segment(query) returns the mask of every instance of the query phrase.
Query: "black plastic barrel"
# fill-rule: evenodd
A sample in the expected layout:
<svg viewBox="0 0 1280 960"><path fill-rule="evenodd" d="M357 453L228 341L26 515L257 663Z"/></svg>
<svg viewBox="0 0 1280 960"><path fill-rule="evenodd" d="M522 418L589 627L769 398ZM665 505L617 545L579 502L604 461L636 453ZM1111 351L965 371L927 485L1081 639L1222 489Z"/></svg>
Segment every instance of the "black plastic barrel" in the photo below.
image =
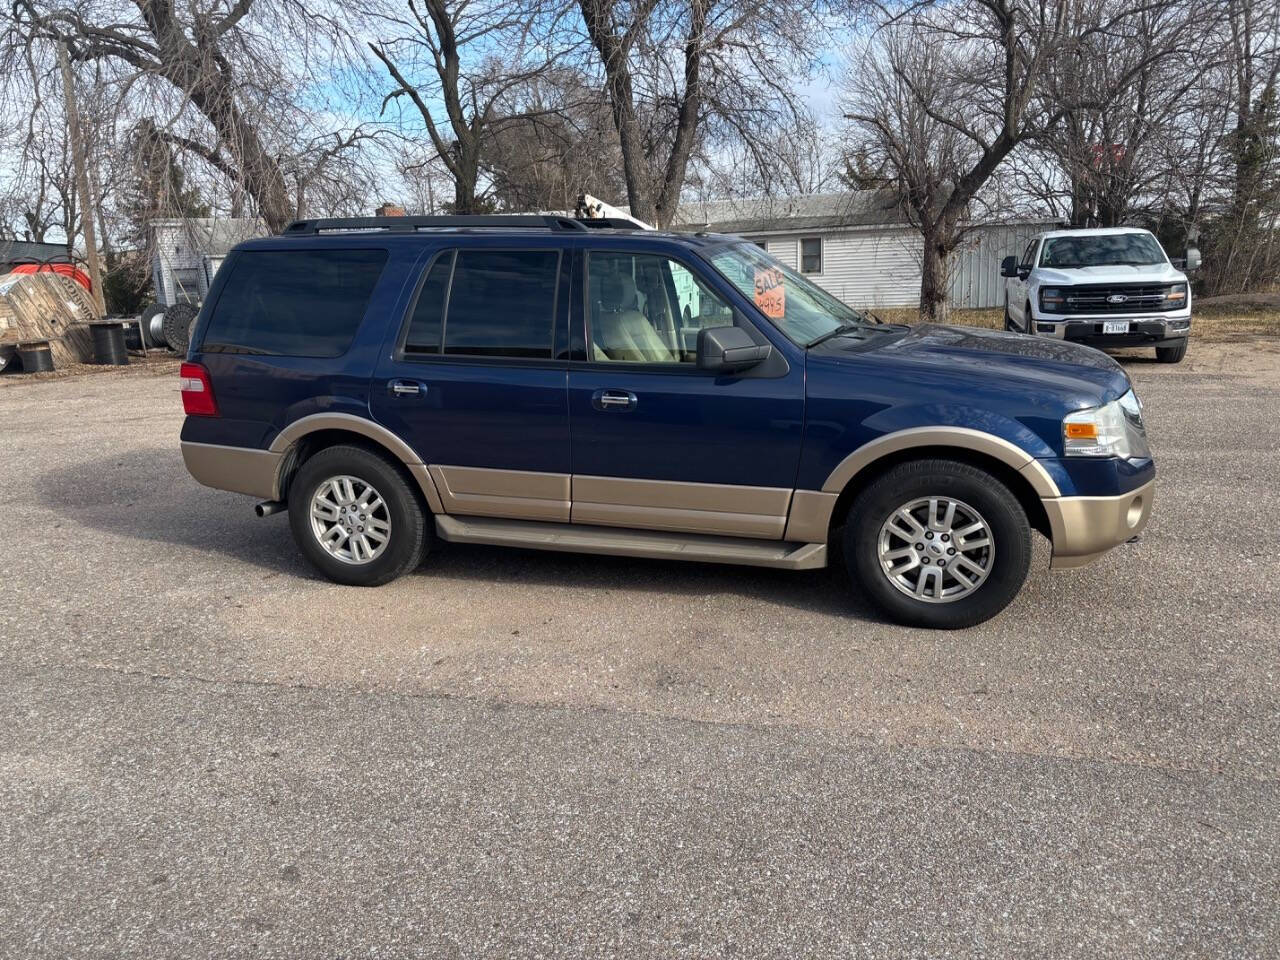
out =
<svg viewBox="0 0 1280 960"><path fill-rule="evenodd" d="M94 349L95 363L106 365L127 365L129 361L125 341L123 324L118 322L102 322L92 324L91 328Z"/></svg>
<svg viewBox="0 0 1280 960"><path fill-rule="evenodd" d="M37 341L18 345L18 354L23 373L32 373L50 371L54 370L51 348L48 341Z"/></svg>

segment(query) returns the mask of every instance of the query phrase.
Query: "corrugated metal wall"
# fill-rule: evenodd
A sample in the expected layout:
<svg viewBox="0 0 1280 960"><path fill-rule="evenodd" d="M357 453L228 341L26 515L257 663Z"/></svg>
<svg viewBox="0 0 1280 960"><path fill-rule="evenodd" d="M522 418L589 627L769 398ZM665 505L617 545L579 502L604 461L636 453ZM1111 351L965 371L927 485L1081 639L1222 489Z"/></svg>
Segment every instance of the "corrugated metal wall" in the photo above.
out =
<svg viewBox="0 0 1280 960"><path fill-rule="evenodd" d="M847 303L859 307L911 307L919 304L921 245L920 235L911 229L887 228L879 230L804 233L804 237L821 236L823 240L823 272L809 277ZM1000 260L1006 255L1019 253L1033 235L1050 227L1046 224L983 226L972 231L952 258L950 291L954 306L969 308L987 308L1003 306L1003 281L999 274ZM798 269L798 246L801 235L751 237L767 241L769 253L790 267Z"/></svg>
<svg viewBox="0 0 1280 960"><path fill-rule="evenodd" d="M1032 224L1028 225L995 225L978 228L965 237L960 248L953 255L950 270L950 297L955 306L993 308L1004 306L1004 280L999 276L1000 262L1005 256L1020 254L1032 237L1053 226L1049 224Z"/></svg>

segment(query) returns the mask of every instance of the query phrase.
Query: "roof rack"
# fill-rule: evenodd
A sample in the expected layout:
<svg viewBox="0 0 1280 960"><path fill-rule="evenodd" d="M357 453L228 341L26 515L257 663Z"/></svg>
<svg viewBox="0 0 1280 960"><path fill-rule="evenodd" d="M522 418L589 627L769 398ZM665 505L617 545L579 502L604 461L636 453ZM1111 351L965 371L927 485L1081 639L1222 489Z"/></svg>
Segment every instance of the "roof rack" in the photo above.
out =
<svg viewBox="0 0 1280 960"><path fill-rule="evenodd" d="M411 233L423 230L442 229L466 230L471 229L549 229L553 231L585 231L587 222L568 217L547 215L456 215L452 216L409 216L307 219L294 221L285 228L282 235L316 234L346 232L374 232ZM634 228L633 224L622 221L606 224L615 227L625 226Z"/></svg>
<svg viewBox="0 0 1280 960"><path fill-rule="evenodd" d="M632 220L618 217L600 217L596 218L577 218L573 221L581 225L585 228L604 229L616 229L637 231L647 229L646 227Z"/></svg>

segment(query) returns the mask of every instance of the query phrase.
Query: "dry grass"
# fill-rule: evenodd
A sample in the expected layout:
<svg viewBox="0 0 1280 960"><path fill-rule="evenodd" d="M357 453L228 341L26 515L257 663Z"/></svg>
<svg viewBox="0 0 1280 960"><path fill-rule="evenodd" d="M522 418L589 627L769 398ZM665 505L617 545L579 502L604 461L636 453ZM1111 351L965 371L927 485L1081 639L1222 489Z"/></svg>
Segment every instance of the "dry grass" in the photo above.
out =
<svg viewBox="0 0 1280 960"><path fill-rule="evenodd" d="M1241 297L1218 297L1206 302L1193 303L1192 338L1197 339L1219 341L1236 341L1258 337L1280 337L1280 299L1273 303L1271 298ZM951 323L994 329L1003 329L1003 311L999 308L989 309L958 309L952 311ZM918 312L912 308L881 308L872 311L886 322L913 324L918 321Z"/></svg>

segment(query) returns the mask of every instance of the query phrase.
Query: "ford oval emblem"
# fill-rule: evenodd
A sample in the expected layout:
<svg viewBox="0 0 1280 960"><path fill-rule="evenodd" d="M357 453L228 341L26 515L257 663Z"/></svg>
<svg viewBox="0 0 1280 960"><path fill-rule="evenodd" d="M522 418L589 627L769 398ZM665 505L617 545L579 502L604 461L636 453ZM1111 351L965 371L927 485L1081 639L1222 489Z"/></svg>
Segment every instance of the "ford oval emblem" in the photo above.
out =
<svg viewBox="0 0 1280 960"><path fill-rule="evenodd" d="M1128 296L1121 294L1114 294L1107 297L1107 302L1110 304L1122 304L1128 301Z"/></svg>

